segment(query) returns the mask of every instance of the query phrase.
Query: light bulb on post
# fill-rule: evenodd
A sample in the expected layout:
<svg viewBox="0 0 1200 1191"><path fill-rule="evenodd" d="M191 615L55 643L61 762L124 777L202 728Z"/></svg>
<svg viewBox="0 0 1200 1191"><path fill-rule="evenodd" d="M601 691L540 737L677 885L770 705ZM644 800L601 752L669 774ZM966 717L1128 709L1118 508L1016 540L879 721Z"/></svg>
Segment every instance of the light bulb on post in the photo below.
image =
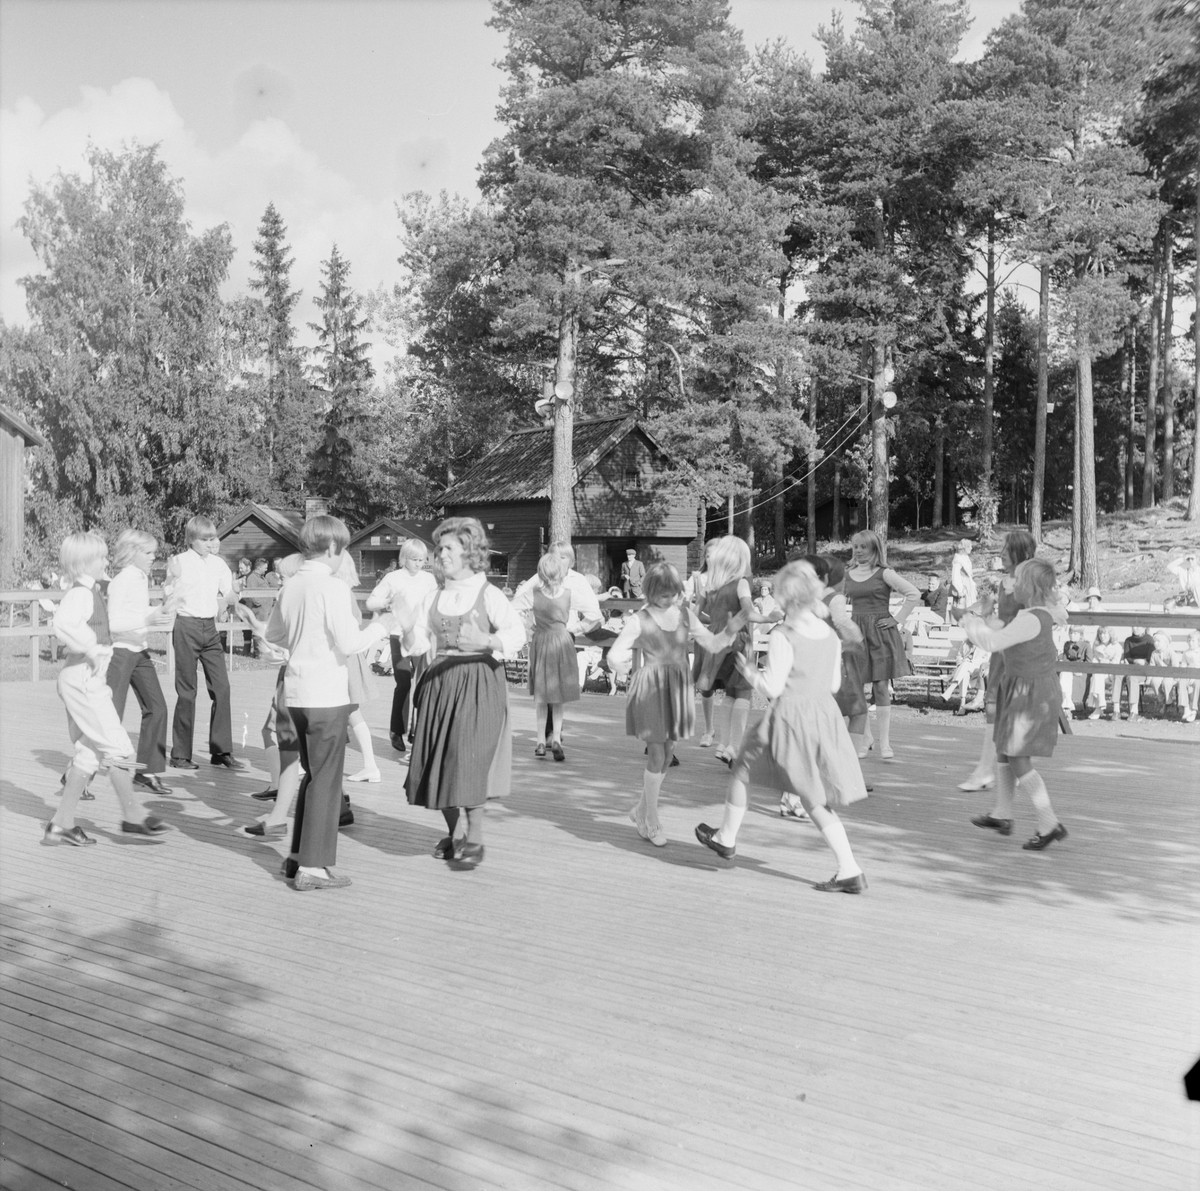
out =
<svg viewBox="0 0 1200 1191"><path fill-rule="evenodd" d="M889 389L882 394L881 398L881 402L884 408L889 410L895 407L898 399L896 393Z"/></svg>
<svg viewBox="0 0 1200 1191"><path fill-rule="evenodd" d="M893 365L889 362L884 367L882 375L884 383L889 386L893 383L895 376L895 370Z"/></svg>

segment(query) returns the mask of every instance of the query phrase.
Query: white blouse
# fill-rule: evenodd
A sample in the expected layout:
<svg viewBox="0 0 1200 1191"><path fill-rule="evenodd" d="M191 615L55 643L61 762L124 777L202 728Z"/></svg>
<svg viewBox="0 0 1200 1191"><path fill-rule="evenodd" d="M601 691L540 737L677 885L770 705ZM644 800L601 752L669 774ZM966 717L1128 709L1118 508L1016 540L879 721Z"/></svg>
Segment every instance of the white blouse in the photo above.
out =
<svg viewBox="0 0 1200 1191"><path fill-rule="evenodd" d="M484 573L475 573L464 579L446 580L444 588L426 592L417 606L417 618L411 636L405 639L406 654L433 656L436 643L429 617L436 599L439 613L449 616L462 616L476 604L480 589L484 589L484 606L502 648L495 656L502 658L514 658L526 642L526 631L520 618L502 592L488 581Z"/></svg>

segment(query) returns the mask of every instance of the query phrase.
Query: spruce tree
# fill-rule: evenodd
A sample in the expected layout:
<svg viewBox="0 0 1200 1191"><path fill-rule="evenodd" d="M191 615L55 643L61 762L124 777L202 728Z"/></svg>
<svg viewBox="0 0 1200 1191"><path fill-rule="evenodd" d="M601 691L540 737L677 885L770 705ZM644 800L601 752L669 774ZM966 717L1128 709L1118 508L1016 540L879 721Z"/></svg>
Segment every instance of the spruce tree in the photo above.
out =
<svg viewBox="0 0 1200 1191"><path fill-rule="evenodd" d="M369 344L359 337L369 321L361 314L362 300L348 284L350 267L334 243L329 259L321 263L321 294L312 300L321 312L321 322L308 324L317 335L315 378L323 407L319 437L311 455L309 477L311 490L327 499L334 514L360 520L370 504L370 494L359 444L367 428L369 387L374 371L369 356Z"/></svg>

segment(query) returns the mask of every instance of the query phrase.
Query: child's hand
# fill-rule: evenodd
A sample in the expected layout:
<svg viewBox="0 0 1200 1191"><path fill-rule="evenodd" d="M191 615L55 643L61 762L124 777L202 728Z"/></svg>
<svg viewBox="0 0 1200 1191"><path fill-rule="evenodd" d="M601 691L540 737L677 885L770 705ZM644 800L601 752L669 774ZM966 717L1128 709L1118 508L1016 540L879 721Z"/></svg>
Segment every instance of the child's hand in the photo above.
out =
<svg viewBox="0 0 1200 1191"><path fill-rule="evenodd" d="M748 618L745 613L740 611L728 620L724 631L731 636L734 637L745 629L748 623Z"/></svg>
<svg viewBox="0 0 1200 1191"><path fill-rule="evenodd" d="M741 675L749 682L751 686L757 688L759 678L758 673L757 664L747 659L740 654L735 657L735 665Z"/></svg>

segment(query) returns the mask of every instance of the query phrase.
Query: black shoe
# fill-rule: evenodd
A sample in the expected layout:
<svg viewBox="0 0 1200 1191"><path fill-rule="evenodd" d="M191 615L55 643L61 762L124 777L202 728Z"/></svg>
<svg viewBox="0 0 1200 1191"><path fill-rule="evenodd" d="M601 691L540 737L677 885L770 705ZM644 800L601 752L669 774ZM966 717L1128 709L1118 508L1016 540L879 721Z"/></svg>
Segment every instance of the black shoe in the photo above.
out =
<svg viewBox="0 0 1200 1191"><path fill-rule="evenodd" d="M170 830L167 824L153 816L147 816L145 820L140 823L133 823L126 821L121 821L121 830L123 833L152 836L164 833Z"/></svg>
<svg viewBox="0 0 1200 1191"><path fill-rule="evenodd" d="M401 754L406 753L406 747L404 738L402 734L391 734L391 744L394 750Z"/></svg>
<svg viewBox="0 0 1200 1191"><path fill-rule="evenodd" d="M1023 850L1043 850L1057 840L1065 840L1068 835L1067 829L1059 822L1051 831L1045 834L1038 833L1022 845Z"/></svg>
<svg viewBox="0 0 1200 1191"><path fill-rule="evenodd" d="M535 745L534 754L535 758L544 759L547 754L547 747L544 743Z"/></svg>
<svg viewBox="0 0 1200 1191"><path fill-rule="evenodd" d="M724 859L732 859L736 853L736 847L722 844L715 838L717 830L702 822L695 829L695 834L698 841Z"/></svg>
<svg viewBox="0 0 1200 1191"><path fill-rule="evenodd" d="M673 755L670 763L670 767L678 767L681 763L679 758L677 755Z"/></svg>
<svg viewBox="0 0 1200 1191"><path fill-rule="evenodd" d="M852 877L841 879L834 878L824 882L817 883L812 887L819 891L833 891L851 894L859 894L865 891L867 887L867 883L864 873Z"/></svg>
<svg viewBox="0 0 1200 1191"><path fill-rule="evenodd" d="M354 824L355 820L352 810L348 808L341 811L338 824L339 828L346 827Z"/></svg>
<svg viewBox="0 0 1200 1191"><path fill-rule="evenodd" d="M278 788L268 788L254 793L250 796L254 799L261 801L276 801L278 794Z"/></svg>
<svg viewBox="0 0 1200 1191"><path fill-rule="evenodd" d="M181 759L171 758L169 762L169 767L180 770L198 770L198 764L189 759Z"/></svg>
<svg viewBox="0 0 1200 1191"><path fill-rule="evenodd" d="M408 732L407 737L408 742L410 745L414 742L415 736L415 727Z"/></svg>
<svg viewBox="0 0 1200 1191"><path fill-rule="evenodd" d="M993 829L1003 836L1009 836L1013 828L1013 820L995 818L989 813L971 818L971 822L975 825L982 828Z"/></svg>
<svg viewBox="0 0 1200 1191"><path fill-rule="evenodd" d="M554 762L565 762L565 753L560 743L552 742L550 748Z"/></svg>
<svg viewBox="0 0 1200 1191"><path fill-rule="evenodd" d="M444 837L438 841L432 854L435 859L444 860L448 860L452 857L454 850L454 840L450 837Z"/></svg>
<svg viewBox="0 0 1200 1191"><path fill-rule="evenodd" d="M159 776L155 774L139 773L133 777L133 784L144 788L161 797L171 796L174 792L164 785Z"/></svg>
<svg viewBox="0 0 1200 1191"><path fill-rule="evenodd" d="M243 771L249 768L248 764L229 753L221 753L211 755L211 764L215 766L224 768L235 771Z"/></svg>

